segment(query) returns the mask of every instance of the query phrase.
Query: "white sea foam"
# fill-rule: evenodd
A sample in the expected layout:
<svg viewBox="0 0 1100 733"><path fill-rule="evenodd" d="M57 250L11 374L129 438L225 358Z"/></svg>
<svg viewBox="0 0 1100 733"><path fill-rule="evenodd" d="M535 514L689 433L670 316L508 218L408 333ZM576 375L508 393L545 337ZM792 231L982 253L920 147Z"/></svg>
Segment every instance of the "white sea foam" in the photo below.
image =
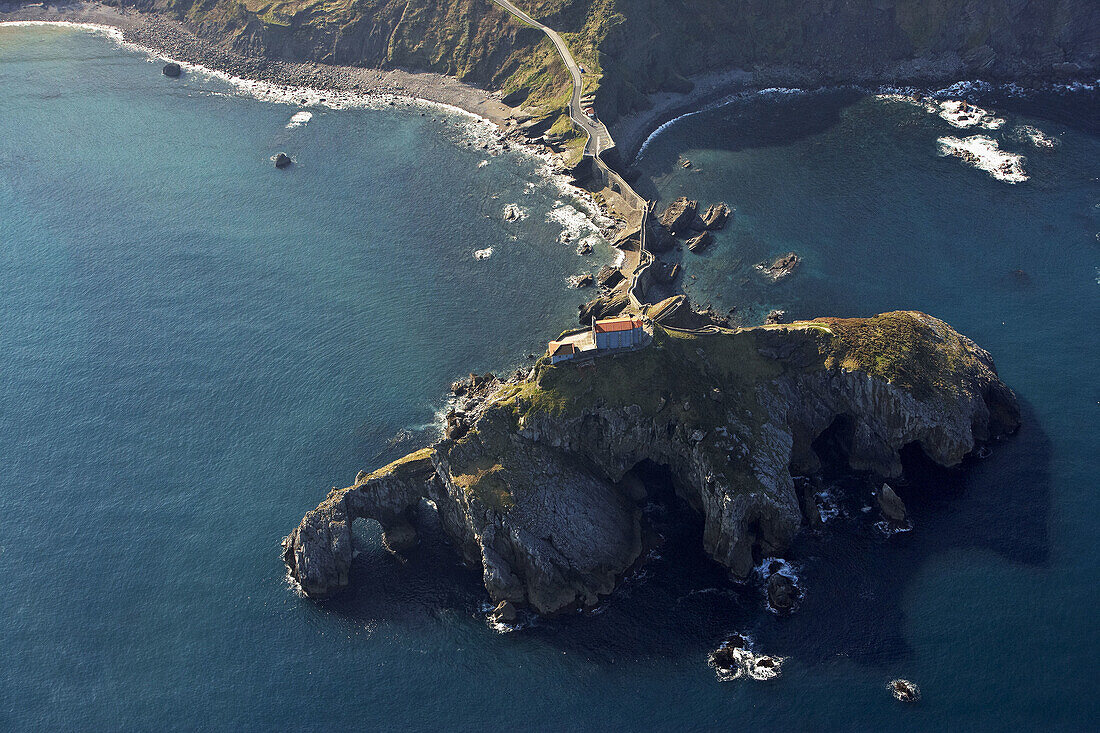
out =
<svg viewBox="0 0 1100 733"><path fill-rule="evenodd" d="M291 129L305 125L312 119L313 115L310 111L302 110L294 114L286 126L287 129Z"/></svg>
<svg viewBox="0 0 1100 733"><path fill-rule="evenodd" d="M1027 125L1020 125L1013 129L1011 136L1015 139L1024 142L1029 142L1038 149L1053 150L1060 144L1060 140L1049 136L1037 128Z"/></svg>
<svg viewBox="0 0 1100 733"><path fill-rule="evenodd" d="M873 525L885 536L891 536L895 534L900 534L912 531L914 527L911 522L907 521L905 525L896 525L886 520L880 520Z"/></svg>
<svg viewBox="0 0 1100 733"><path fill-rule="evenodd" d="M746 646L730 650L732 664L729 669L720 668L716 663L713 653L709 656L708 663L715 671L717 678L723 682L736 680L745 677L759 681L765 681L774 679L780 676L782 665L788 658L754 653L751 648L751 638L741 635ZM723 650L729 646L724 642L718 649Z"/></svg>
<svg viewBox="0 0 1100 733"><path fill-rule="evenodd" d="M723 107L736 101L754 96L769 96L780 95L784 96L805 93L804 89L780 87L772 87L759 90L735 93L706 105L699 109L685 113L673 118L662 124L649 134L639 147L635 158L640 158L653 140L675 124L691 117Z"/></svg>
<svg viewBox="0 0 1100 733"><path fill-rule="evenodd" d="M938 138L941 155L958 157L970 166L987 172L995 179L1014 184L1029 180L1023 168L1024 159L1021 155L1001 150L997 141L984 135L977 135L964 138L948 136Z"/></svg>
<svg viewBox="0 0 1100 733"><path fill-rule="evenodd" d="M939 103L939 116L955 127L962 129L977 127L992 130L998 129L1004 125L1005 120L996 117L988 111L962 100L947 100Z"/></svg>
<svg viewBox="0 0 1100 733"><path fill-rule="evenodd" d="M7 27L40 27L49 26L76 29L104 35L120 44L124 43L124 35L121 29L111 26L102 24L61 21L46 21L27 20L23 21L0 21L0 28Z"/></svg>
<svg viewBox="0 0 1100 733"><path fill-rule="evenodd" d="M797 582L798 577L796 567L786 560L782 558L774 557L765 557L754 569L764 580L772 574L777 573L785 576Z"/></svg>
<svg viewBox="0 0 1100 733"><path fill-rule="evenodd" d="M477 168L481 168L485 167L490 164L488 159L484 159L477 164Z"/></svg>
<svg viewBox="0 0 1100 733"><path fill-rule="evenodd" d="M834 495L829 491L823 491L815 494L816 501L820 518L822 523L826 523L841 515L841 509Z"/></svg>
<svg viewBox="0 0 1100 733"><path fill-rule="evenodd" d="M546 214L546 222L555 223L563 228L558 238L564 245L588 236L598 234L598 228L589 216L571 204L559 200L554 207Z"/></svg>
<svg viewBox="0 0 1100 733"><path fill-rule="evenodd" d="M479 260L483 260L487 259L492 256L493 252L493 248L491 247L473 251L474 257Z"/></svg>

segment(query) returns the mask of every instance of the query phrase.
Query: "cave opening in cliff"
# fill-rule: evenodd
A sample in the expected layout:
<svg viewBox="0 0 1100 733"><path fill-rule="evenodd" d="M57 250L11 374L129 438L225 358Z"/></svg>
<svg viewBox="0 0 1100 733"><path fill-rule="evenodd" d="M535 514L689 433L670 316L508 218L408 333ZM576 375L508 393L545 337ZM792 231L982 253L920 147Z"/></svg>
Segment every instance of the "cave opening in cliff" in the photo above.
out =
<svg viewBox="0 0 1100 733"><path fill-rule="evenodd" d="M643 531L647 544L653 541L662 543L675 538L677 544L681 541L689 541L700 546L703 532L703 517L697 506L692 505L682 492L678 492L673 472L668 466L648 459L643 459L625 474L620 486L628 498L642 506Z"/></svg>
<svg viewBox="0 0 1100 733"><path fill-rule="evenodd" d="M959 467L951 468L942 466L929 457L918 441L913 441L902 447L899 452L901 460L904 480L899 482L893 487L905 501L916 500L923 501L952 498L963 491L966 475Z"/></svg>
<svg viewBox="0 0 1100 733"><path fill-rule="evenodd" d="M849 457L855 434L855 421L852 415L846 414L838 414L830 424L812 443L812 448L821 463L821 473L827 476L832 476L849 472Z"/></svg>

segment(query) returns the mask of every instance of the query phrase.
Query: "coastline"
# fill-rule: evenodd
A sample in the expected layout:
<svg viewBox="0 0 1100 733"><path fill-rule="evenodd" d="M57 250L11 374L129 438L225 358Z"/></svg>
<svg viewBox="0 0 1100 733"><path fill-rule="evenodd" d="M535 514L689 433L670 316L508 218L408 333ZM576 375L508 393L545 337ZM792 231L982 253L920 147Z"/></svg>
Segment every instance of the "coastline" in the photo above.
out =
<svg viewBox="0 0 1100 733"><path fill-rule="evenodd" d="M455 78L431 72L416 72L265 59L236 53L195 35L178 21L161 14L121 10L90 1L62 6L19 7L0 11L0 27L24 25L65 26L103 34L121 46L164 62L176 62L187 72L218 78L247 96L306 109L315 106L337 109L429 106L469 118L473 133L473 142L493 155L512 149L530 156L542 175L555 184L561 194L566 196L608 242L623 223L623 216L602 197L574 183L557 152L525 136L517 127L516 110L500 101L501 93L477 88ZM607 262L614 267L625 267L630 263L620 250L617 260ZM629 278L633 271L624 268L624 274Z"/></svg>
<svg viewBox="0 0 1100 733"><path fill-rule="evenodd" d="M333 94L375 99L383 103L400 98L416 99L448 106L491 122L505 130L515 111L500 101L499 94L481 89L442 74L328 65L314 62L292 62L248 56L221 47L194 34L178 21L161 14L121 10L96 3L85 2L71 5L31 7L21 6L0 12L0 22L69 23L113 28L122 33L121 41L159 58L220 76L290 89L300 88Z"/></svg>
<svg viewBox="0 0 1100 733"><path fill-rule="evenodd" d="M806 92L830 89L857 89L877 94L900 90L919 91L925 96L937 96L951 91L957 98L970 87L987 88L991 85L1020 92L1033 91L1053 87L1072 91L1079 88L1092 89L1100 84L1100 80L1091 74L1060 76L1056 78L1024 74L1019 82L1008 79L983 80L961 68L941 60L942 72L914 75L910 64L901 65L887 72L868 76L865 80L838 81L829 79L818 73L788 68L763 69L754 72L739 69L711 72L692 77L693 89L686 93L659 92L648 96L651 106L645 110L625 115L609 125L622 153L625 167L633 166L646 145L663 127L677 120L721 106L739 96L773 92Z"/></svg>

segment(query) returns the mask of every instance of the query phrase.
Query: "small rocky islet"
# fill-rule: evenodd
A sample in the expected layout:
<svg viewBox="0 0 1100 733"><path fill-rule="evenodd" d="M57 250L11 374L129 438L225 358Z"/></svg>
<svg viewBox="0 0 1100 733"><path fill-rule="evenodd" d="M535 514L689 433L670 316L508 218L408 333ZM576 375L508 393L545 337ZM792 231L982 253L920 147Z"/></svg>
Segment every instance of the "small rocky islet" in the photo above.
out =
<svg viewBox="0 0 1100 733"><path fill-rule="evenodd" d="M823 467L814 442L828 431L851 469L894 480L902 475L901 450L915 444L936 464L954 467L983 443L1014 433L1021 421L1015 394L999 379L990 354L940 320L919 312L892 312L868 318L832 318L739 329L710 326L688 330L661 323L660 313L642 311L648 345L552 365L546 356L505 380L486 374L456 385L460 401L440 441L372 472L362 471L350 487L334 490L283 540L284 558L291 576L309 597L326 597L347 585L354 551L352 524L359 517L379 521L386 546L397 552L415 543L416 508L425 497L436 507L445 534L468 563L479 567L490 599L543 614L596 605L611 592L642 554L641 509L647 497L633 478L640 464L654 463L669 469L679 495L704 519L703 547L736 578L747 578L759 556L780 556L807 521L813 504L800 495L794 476L815 476ZM778 611L790 611L800 592L788 578L772 574L767 594ZM883 514L893 521L904 521L904 506L887 485L878 492Z"/></svg>

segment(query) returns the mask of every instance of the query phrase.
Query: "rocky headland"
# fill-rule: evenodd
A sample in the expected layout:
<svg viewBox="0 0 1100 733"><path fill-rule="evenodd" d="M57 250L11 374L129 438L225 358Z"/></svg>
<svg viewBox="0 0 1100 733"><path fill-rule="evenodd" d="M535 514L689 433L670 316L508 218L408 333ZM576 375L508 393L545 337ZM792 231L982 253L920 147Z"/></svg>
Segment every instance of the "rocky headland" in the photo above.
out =
<svg viewBox="0 0 1100 733"><path fill-rule="evenodd" d="M744 329L708 327L685 331L646 317L652 341L646 347L553 366L545 359L504 381L483 375L455 386L462 398L439 442L372 472L361 472L350 487L333 491L284 539L284 557L290 575L310 597L323 597L348 585L353 554L352 523L359 517L379 521L387 547L400 553L415 543L417 507L425 499L438 511L443 530L468 563L479 566L490 599L547 613L598 603L639 560L642 550L641 507L648 493L634 472L653 463L668 470L677 495L704 518L701 540L708 554L737 578L745 578L761 556L781 555L802 527L813 504L796 489L795 476L816 474L821 468L823 441L839 451L849 468L889 480L903 474L901 451L915 444L938 465L955 466L980 444L1014 432L1021 418L1014 394L998 377L989 353L939 320L918 312L893 312L869 318L829 318ZM777 584L773 596L793 602L792 591Z"/></svg>

